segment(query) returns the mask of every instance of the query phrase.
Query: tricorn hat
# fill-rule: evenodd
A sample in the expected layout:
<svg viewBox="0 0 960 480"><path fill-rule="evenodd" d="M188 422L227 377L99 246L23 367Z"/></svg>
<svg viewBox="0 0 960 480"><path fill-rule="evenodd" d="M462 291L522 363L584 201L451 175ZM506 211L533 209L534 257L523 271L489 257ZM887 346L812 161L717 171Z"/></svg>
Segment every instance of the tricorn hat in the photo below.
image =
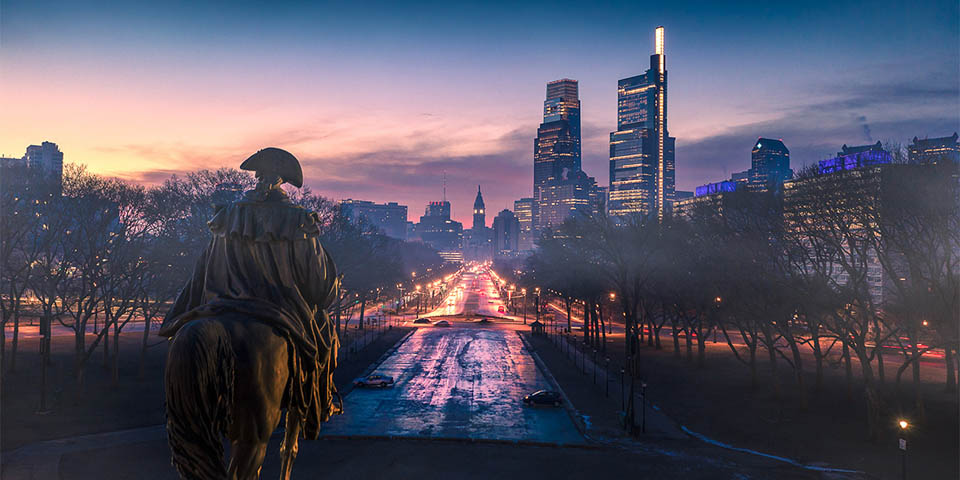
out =
<svg viewBox="0 0 960 480"><path fill-rule="evenodd" d="M240 169L264 173L270 173L275 174L282 178L285 183L288 183L298 188L302 187L303 181L302 169L299 162L294 155L282 149L272 147L268 147L260 150L251 156L241 164Z"/></svg>

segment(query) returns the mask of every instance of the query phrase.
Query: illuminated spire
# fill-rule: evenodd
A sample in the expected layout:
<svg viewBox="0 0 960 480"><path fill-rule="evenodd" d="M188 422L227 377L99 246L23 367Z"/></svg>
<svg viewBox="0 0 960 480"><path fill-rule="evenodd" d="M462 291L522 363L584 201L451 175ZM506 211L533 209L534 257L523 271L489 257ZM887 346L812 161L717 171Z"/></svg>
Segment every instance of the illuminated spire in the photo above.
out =
<svg viewBox="0 0 960 480"><path fill-rule="evenodd" d="M665 54L664 45L665 41L664 28L663 26L658 26L655 31L655 55L659 55L659 73L663 73L665 70Z"/></svg>
<svg viewBox="0 0 960 480"><path fill-rule="evenodd" d="M658 26L655 31L655 54L662 55L664 54L664 26Z"/></svg>

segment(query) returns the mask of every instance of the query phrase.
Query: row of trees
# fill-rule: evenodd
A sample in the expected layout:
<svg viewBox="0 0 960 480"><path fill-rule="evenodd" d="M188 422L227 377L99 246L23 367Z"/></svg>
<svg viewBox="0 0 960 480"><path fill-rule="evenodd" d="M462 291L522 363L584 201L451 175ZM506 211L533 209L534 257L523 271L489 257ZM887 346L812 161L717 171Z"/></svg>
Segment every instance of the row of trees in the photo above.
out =
<svg viewBox="0 0 960 480"><path fill-rule="evenodd" d="M249 173L233 169L205 170L171 178L152 188L96 175L77 165L66 165L61 183L27 167L5 166L2 172L2 214L0 221L0 254L2 333L0 355L7 370L16 370L20 347L20 329L26 320L40 320L45 366L49 361L51 327L70 329L74 339L74 371L78 385L82 386L84 371L98 347L102 347L116 384L119 380L119 337L131 322L148 324L161 318L191 272L199 252L208 244L210 233L206 223L214 213L214 203L229 201L256 183ZM441 270L443 261L435 251L421 244L411 244L385 236L373 227L345 217L337 204L304 188L291 193L291 201L316 211L321 221L321 240L343 275L341 297L335 306L339 322L341 310L358 304L362 314L365 304L395 290L397 283L405 280L410 271ZM143 329L140 352L141 377L147 352L151 344L149 327Z"/></svg>
<svg viewBox="0 0 960 480"><path fill-rule="evenodd" d="M785 368L792 373L800 406L807 406L806 359L813 357L814 392L822 390L824 364L838 358L845 370L849 396L854 394L854 369L859 367L871 438L879 433L879 416L885 402L878 387L891 376L884 365L884 350L900 356L894 378L898 388L905 370L912 370L917 407L921 409L919 357L934 348L945 352L948 391L956 391L955 356L958 348L960 308L960 195L958 165L950 162L926 165L900 164L868 167L825 174L814 168L803 170L784 193L734 191L698 204L684 215L662 219L612 219L604 216L576 217L544 236L536 253L528 259L523 284L549 289L566 302L568 313L572 302L584 304L584 340L603 348L603 301L613 291L626 325L627 352L635 361L641 344L661 349L661 328L670 326L674 353L703 368L707 338L715 333L724 338L734 356L748 367L754 386L758 381L758 369L764 357L774 395L783 398L779 372Z"/></svg>

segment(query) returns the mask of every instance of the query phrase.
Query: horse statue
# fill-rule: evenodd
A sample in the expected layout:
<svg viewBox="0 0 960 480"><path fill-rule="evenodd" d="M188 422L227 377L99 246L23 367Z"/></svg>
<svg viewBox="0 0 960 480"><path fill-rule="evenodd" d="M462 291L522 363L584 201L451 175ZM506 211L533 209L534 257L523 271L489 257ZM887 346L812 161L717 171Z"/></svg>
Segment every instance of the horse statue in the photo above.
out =
<svg viewBox="0 0 960 480"><path fill-rule="evenodd" d="M159 334L171 339L166 360L165 385L168 441L174 466L182 479L258 479L269 439L286 411L285 433L281 448L282 460L281 479L290 479L300 437L316 440L322 423L343 409L332 380L339 343L336 332L325 311L338 295L339 282L335 265L320 244L317 214L292 204L280 185L287 182L298 188L302 186L302 170L295 156L283 150L269 147L254 154L241 165L241 169L256 171L257 187L232 204L219 206L209 225L213 238L201 255L193 273L166 316ZM230 440L229 464L224 460L223 437Z"/></svg>

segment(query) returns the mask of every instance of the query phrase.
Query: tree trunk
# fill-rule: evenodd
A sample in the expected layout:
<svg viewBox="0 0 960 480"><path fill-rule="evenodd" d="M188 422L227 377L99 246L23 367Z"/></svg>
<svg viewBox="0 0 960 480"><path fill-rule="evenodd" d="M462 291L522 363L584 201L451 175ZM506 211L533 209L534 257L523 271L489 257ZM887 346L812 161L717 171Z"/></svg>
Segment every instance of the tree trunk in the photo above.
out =
<svg viewBox="0 0 960 480"><path fill-rule="evenodd" d="M112 374L113 386L116 387L119 385L119 336L120 332L119 327L119 318L113 320L114 329L113 336L114 346L113 350L114 352L112 364Z"/></svg>
<svg viewBox="0 0 960 480"><path fill-rule="evenodd" d="M864 389L867 412L867 426L868 440L875 441L879 438L881 400L875 384L873 372L864 347L857 350L858 359L861 363L861 367L864 384Z"/></svg>
<svg viewBox="0 0 960 480"><path fill-rule="evenodd" d="M672 333L674 356L677 360L681 358L680 346L679 341L679 334L678 325L675 319L671 320Z"/></svg>
<svg viewBox="0 0 960 480"><path fill-rule="evenodd" d="M605 318L603 315L602 303L598 307L599 318L601 335L601 347L603 352L606 352L607 333L608 326L606 322L610 320Z"/></svg>
<svg viewBox="0 0 960 480"><path fill-rule="evenodd" d="M917 360L912 363L912 370L914 394L914 402L918 414L922 419L924 416L924 405L922 396L920 370L920 360L918 357ZM916 335L911 338L912 347L911 345L912 355L917 358L920 354L918 349Z"/></svg>
<svg viewBox="0 0 960 480"><path fill-rule="evenodd" d="M853 396L853 382L852 369L849 346L845 338L842 344L842 356L845 368L845 375L847 383L847 399L850 400Z"/></svg>
<svg viewBox="0 0 960 480"><path fill-rule="evenodd" d="M950 346L945 346L944 350L946 367L946 387L945 392L952 393L957 391L957 377L954 358L954 352ZM16 349L14 345L14 354L15 356ZM16 334L14 337L14 342L16 342Z"/></svg>
<svg viewBox="0 0 960 480"><path fill-rule="evenodd" d="M104 339L103 340L103 363L104 369L109 369L110 351L110 333L109 329L110 321L110 314L108 313L105 318L103 328L106 330ZM83 335L85 335L85 328L83 328Z"/></svg>
<svg viewBox="0 0 960 480"><path fill-rule="evenodd" d="M815 376L815 392L819 393L822 389L823 367L823 361L819 335L819 330L815 327L810 329L811 333L811 347L814 355L816 375Z"/></svg>
<svg viewBox="0 0 960 480"><path fill-rule="evenodd" d="M366 295L364 295L361 300L360 306L359 317L359 329L362 330L364 329L364 320L366 300Z"/></svg>
<svg viewBox="0 0 960 480"><path fill-rule="evenodd" d="M768 352L768 358L770 366L771 378L771 385L775 398L779 401L781 398L781 392L778 371L778 364L776 354L776 346L773 341L772 335L768 332L764 332L765 342Z"/></svg>
<svg viewBox="0 0 960 480"><path fill-rule="evenodd" d="M758 383L757 358L757 349L758 343L754 337L754 341L748 344L749 356L749 365L751 373L751 389L756 390Z"/></svg>
<svg viewBox="0 0 960 480"><path fill-rule="evenodd" d="M801 410L806 410L808 406L806 390L805 389L802 362L800 351L795 339L788 340L792 354L794 365L795 376L797 384L799 405Z"/></svg>

